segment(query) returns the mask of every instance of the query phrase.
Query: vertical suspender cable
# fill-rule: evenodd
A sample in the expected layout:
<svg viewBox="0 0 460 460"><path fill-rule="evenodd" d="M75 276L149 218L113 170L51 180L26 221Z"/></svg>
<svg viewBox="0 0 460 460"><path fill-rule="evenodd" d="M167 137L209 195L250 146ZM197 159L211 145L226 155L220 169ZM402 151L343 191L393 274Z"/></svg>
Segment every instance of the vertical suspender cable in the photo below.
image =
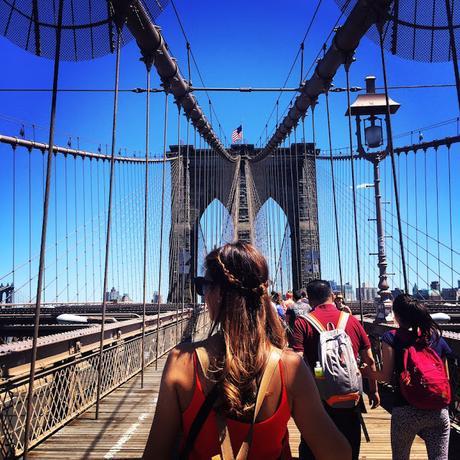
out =
<svg viewBox="0 0 460 460"><path fill-rule="evenodd" d="M14 301L15 279L15 248L16 244L15 240L16 230L16 147L11 150L13 155L12 160L12 284L13 288L9 297L8 302L13 303Z"/></svg>
<svg viewBox="0 0 460 460"><path fill-rule="evenodd" d="M176 188L176 193L181 206L185 208L185 197L183 194L183 181L184 179L183 174L184 164L182 156L180 136L181 106L177 104L178 113L177 114L177 134L178 156L179 173L178 176L178 184L175 184ZM176 235L174 239L176 241L175 248L170 248L170 251L176 249L175 257L177 260L177 285L176 292L183 287L180 284L181 278L180 274L181 270L181 254L184 248L181 247L180 240L180 236ZM176 293L176 343L178 343L177 339L178 327L179 304L179 300ZM177 215L177 219L175 223L176 229L180 222L180 215L181 209L176 210ZM182 227L184 228L185 221L182 221Z"/></svg>
<svg viewBox="0 0 460 460"><path fill-rule="evenodd" d="M363 323L363 309L362 300L361 277L361 272L359 252L359 237L357 217L356 194L355 172L352 133L351 110L350 90L349 71L351 63L351 59L349 58L345 65L347 91L348 119L348 123L349 145L351 160L350 162L351 166L352 186L353 206L354 230L355 236L355 240L356 262L357 266L358 296L361 323Z"/></svg>
<svg viewBox="0 0 460 460"><path fill-rule="evenodd" d="M439 282L441 281L440 252L440 233L439 210L439 174L438 169L439 171L438 159L439 155L436 149L435 162L435 172L436 178L435 176L436 196L436 221L437 243L437 262L438 266L437 281Z"/></svg>
<svg viewBox="0 0 460 460"><path fill-rule="evenodd" d="M145 129L145 176L144 199L144 234L143 257L143 281L142 302L143 306L142 315L142 330L141 353L141 388L144 387L145 352L145 331L147 284L147 264L148 242L148 221L149 185L149 145L150 123L150 88L151 80L150 76L152 61L145 59L146 69L146 81L147 85L146 98L146 109L145 120L146 124Z"/></svg>
<svg viewBox="0 0 460 460"><path fill-rule="evenodd" d="M95 419L99 418L99 408L102 389L103 357L106 311L107 300L106 293L107 289L110 248L110 242L112 218L112 206L115 166L115 155L116 139L117 117L118 108L119 86L120 52L121 48L121 26L117 24L116 54L115 75L114 106L113 104L112 137L110 164L109 193L108 198L107 218L106 237L104 271L102 307L102 315L98 365L97 386Z"/></svg>
<svg viewBox="0 0 460 460"><path fill-rule="evenodd" d="M57 182L57 155L55 155L54 162L54 178L55 176L54 185L54 217L55 223L54 221L55 241L55 289L56 297L55 301L58 302L59 293L58 286L58 202L57 198L58 194Z"/></svg>
<svg viewBox="0 0 460 460"><path fill-rule="evenodd" d="M88 277L87 248L87 233L86 210L86 192L85 190L86 186L85 169L86 171L85 163L85 159L83 156L82 161L82 190L83 212L83 225L84 247L84 266L85 288L85 302L89 301L88 300ZM77 137L78 143L79 144L79 140ZM78 144L78 150L80 148Z"/></svg>
<svg viewBox="0 0 460 460"><path fill-rule="evenodd" d="M28 157L28 218L28 223L29 239L28 243L29 247L28 246L29 254L28 262L29 274L29 303L32 303L32 270L31 266L32 250L32 191L31 189L32 185L31 174L32 176L31 169L31 160L32 150L30 150Z"/></svg>
<svg viewBox="0 0 460 460"><path fill-rule="evenodd" d="M78 198L77 175L77 161L78 159L76 155L74 158L74 204L75 226L75 267L76 289L76 302L79 303L79 281L78 258Z"/></svg>
<svg viewBox="0 0 460 460"><path fill-rule="evenodd" d="M164 212L165 202L166 169L166 147L168 123L168 90L165 93L164 127L163 138L163 151L162 174L161 212L160 227L159 270L158 286L157 311L156 340L155 363L155 369L158 369L159 346L160 311L161 290L162 280L162 265L163 243Z"/></svg>
<svg viewBox="0 0 460 460"><path fill-rule="evenodd" d="M450 248L450 256L451 278L451 288L454 288L454 271L453 266L454 268L453 261L453 236L452 213L452 198L451 175L451 147L452 146L448 145L448 183L449 205L449 226Z"/></svg>
<svg viewBox="0 0 460 460"><path fill-rule="evenodd" d="M414 186L415 208L415 226L416 230L415 233L416 267L416 279L417 289L420 289L419 282L419 248L418 235L419 231L418 220L418 183L417 160L417 156L418 155L414 154ZM450 180L450 175L449 178Z"/></svg>
<svg viewBox="0 0 460 460"><path fill-rule="evenodd" d="M341 257L341 253L340 238L337 205L336 190L335 177L334 164L332 143L331 126L330 116L329 97L329 92L327 91L325 95L326 103L327 122L328 134L329 152L331 173L332 187L333 199L334 217L336 234L337 248L338 264L340 284L342 286L341 291L343 288L342 261Z"/></svg>
<svg viewBox="0 0 460 460"><path fill-rule="evenodd" d="M62 24L64 0L59 0L57 29L56 30L56 41L54 65L53 83L52 102L51 107L49 136L46 179L44 198L43 214L39 263L34 323L34 333L32 343L32 350L30 362L30 369L27 402L26 418L24 429L24 447L23 458L26 460L28 455L29 443L33 410L33 394L37 353L37 348L41 302L43 276L45 263L46 240L48 217L49 198L52 170L52 166L54 139L57 98L58 82L60 58Z"/></svg>
<svg viewBox="0 0 460 460"><path fill-rule="evenodd" d="M425 232L426 236L425 240L426 248L426 282L429 283L429 248L428 217L428 206L427 173L427 152L425 149L424 154L424 184L425 218ZM429 284L428 287L429 289Z"/></svg>
<svg viewBox="0 0 460 460"><path fill-rule="evenodd" d="M185 176L185 183L184 196L185 200L184 219L184 231L183 236L185 245L188 239L189 244L184 248L184 256L190 257L190 187L190 172L189 168L190 160L190 148L189 144L190 134L190 121L187 117L186 143L187 145L186 149ZM186 286L185 279L186 272L185 267L185 258L184 260L184 273L182 274L182 278L181 321L181 325L184 320L185 302L185 290ZM186 253L186 248L188 250Z"/></svg>
<svg viewBox="0 0 460 460"><path fill-rule="evenodd" d="M309 238L308 238L310 250L310 255L311 273L315 272L314 271L313 249L312 226L312 220L311 203L310 174L309 161L307 155L306 137L305 126L305 115L302 119L302 130L304 150L304 170L306 175L305 179L305 183L306 189L308 196L307 203L306 216L308 219Z"/></svg>
<svg viewBox="0 0 460 460"><path fill-rule="evenodd" d="M296 198L295 207L296 209L297 219L295 219L296 235L297 242L296 243L296 247L298 247L298 253L296 256L297 261L296 265L297 277L297 283L298 289L302 289L301 265L302 267L301 260L302 255L301 248L301 237L300 214L300 200L299 196L300 190L300 186L298 166L298 157L297 134L297 129L298 125L296 124L294 128L294 153L295 157L294 159L296 172L293 187L295 187L296 193L295 192ZM291 171L294 166L293 164L291 170Z"/></svg>
<svg viewBox="0 0 460 460"><path fill-rule="evenodd" d="M96 297L95 278L96 280L95 259L95 252L94 229L94 225L95 221L94 214L94 194L93 192L94 188L93 171L94 167L93 166L94 164L92 160L90 160L90 199L91 203L90 207L91 219L91 247L92 269L92 297L91 301L95 301Z"/></svg>
<svg viewBox="0 0 460 460"><path fill-rule="evenodd" d="M317 102L316 100L312 102L311 106L312 120L312 133L313 149L314 149L313 153L315 160L315 167L316 165L316 139L315 116L315 109ZM315 220L317 224L318 228L318 243L319 241L319 229L318 210L318 206L316 203L315 214ZM319 276L321 279L321 257L318 261ZM315 178L316 190L318 190L317 185L317 176L315 171ZM312 267L313 265L313 259L312 261ZM316 201L318 197L317 194ZM315 169L316 172L316 166Z"/></svg>
<svg viewBox="0 0 460 460"><path fill-rule="evenodd" d="M380 48L381 60L384 82L386 106L386 120L387 134L388 150L390 155L392 168L394 192L395 198L399 237L401 261L405 292L409 293L404 247L402 228L400 205L398 186L396 175L396 168L394 154L393 139L391 118L389 102L388 86L386 66L384 51L383 24L379 23L377 27L379 34Z"/></svg>

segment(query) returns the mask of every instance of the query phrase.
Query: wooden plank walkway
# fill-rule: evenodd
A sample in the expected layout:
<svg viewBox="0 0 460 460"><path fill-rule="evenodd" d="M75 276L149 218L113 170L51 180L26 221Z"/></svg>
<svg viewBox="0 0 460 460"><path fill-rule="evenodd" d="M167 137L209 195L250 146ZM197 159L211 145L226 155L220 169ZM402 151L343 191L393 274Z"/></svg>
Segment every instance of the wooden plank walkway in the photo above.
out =
<svg viewBox="0 0 460 460"><path fill-rule="evenodd" d="M140 388L140 376L135 377L104 398L101 404L99 421L94 420L94 408L90 409L31 451L28 457L42 460L53 459L137 459L141 458L153 418L163 365L166 358L159 360L158 371L153 364L146 369L144 390ZM382 407L364 414L365 420L372 443L366 443L363 436L361 455L362 460L391 460L390 439L390 416ZM412 448L411 460L427 459L425 447L421 439L417 438ZM298 454L299 433L292 420L289 426L292 450L295 458Z"/></svg>

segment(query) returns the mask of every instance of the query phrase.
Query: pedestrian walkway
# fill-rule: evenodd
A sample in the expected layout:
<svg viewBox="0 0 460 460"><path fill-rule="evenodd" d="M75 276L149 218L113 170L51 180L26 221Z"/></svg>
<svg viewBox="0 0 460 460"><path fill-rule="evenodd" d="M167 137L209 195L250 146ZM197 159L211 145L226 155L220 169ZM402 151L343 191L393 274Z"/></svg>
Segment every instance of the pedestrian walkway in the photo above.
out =
<svg viewBox="0 0 460 460"><path fill-rule="evenodd" d="M140 376L135 377L104 398L100 406L100 416L98 420L94 420L95 408L92 408L70 423L30 452L29 457L42 460L53 459L137 459L141 458L151 425L160 384L161 374L166 358L160 358L157 370L153 364L145 370L145 384L143 389L140 388ZM364 415L371 442L367 444L363 436L361 455L361 460L387 460L391 459L390 440L390 415L381 407ZM416 438L411 453L411 460L419 460L426 459L426 451L422 439ZM299 433L292 419L289 426L291 445L294 457L298 456Z"/></svg>

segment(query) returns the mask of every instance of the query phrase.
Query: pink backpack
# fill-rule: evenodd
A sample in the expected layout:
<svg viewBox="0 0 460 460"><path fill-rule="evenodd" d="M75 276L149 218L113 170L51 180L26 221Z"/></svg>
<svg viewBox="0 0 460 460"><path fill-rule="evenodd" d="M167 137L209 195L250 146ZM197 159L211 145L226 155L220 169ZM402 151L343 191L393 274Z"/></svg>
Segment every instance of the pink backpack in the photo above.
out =
<svg viewBox="0 0 460 460"><path fill-rule="evenodd" d="M420 343L416 343L403 349L403 369L400 375L400 389L403 396L409 404L420 409L430 409L434 410L444 408L449 405L451 398L451 390L445 367L443 362L437 353L430 347Z"/></svg>

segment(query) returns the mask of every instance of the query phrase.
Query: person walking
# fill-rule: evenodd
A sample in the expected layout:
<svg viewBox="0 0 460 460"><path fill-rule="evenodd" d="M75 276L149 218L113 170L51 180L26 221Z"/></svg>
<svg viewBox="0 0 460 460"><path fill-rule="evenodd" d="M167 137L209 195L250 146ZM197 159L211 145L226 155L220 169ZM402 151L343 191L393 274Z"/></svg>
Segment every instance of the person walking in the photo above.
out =
<svg viewBox="0 0 460 460"><path fill-rule="evenodd" d="M339 292L337 293L335 293L334 300L334 302L338 310L348 312L346 313L352 314L352 312L350 308L345 304L343 295Z"/></svg>
<svg viewBox="0 0 460 460"><path fill-rule="evenodd" d="M431 317L427 308L410 295L402 294L395 298L393 305L393 313L399 328L386 332L382 338L383 368L378 372L365 367L362 374L391 384L395 387L391 424L392 460L408 460L415 436L419 435L425 442L429 460L448 460L450 425L448 406L450 399L449 375L446 359L452 352L448 344L441 336L441 330Z"/></svg>
<svg viewBox="0 0 460 460"><path fill-rule="evenodd" d="M268 293L268 265L262 254L249 244L238 242L226 245L209 253L205 260L205 276L196 279L197 292L205 297L212 325L208 338L200 343L181 344L170 352L163 372L155 415L144 453L144 459L174 459L176 441L182 432L179 449L179 458L195 460L219 458L266 460L291 457L288 439L287 423L292 416L303 437L308 443L317 459L332 460L350 460L352 451L345 438L336 428L324 409L312 376L302 359L297 354L287 350L284 330L271 305Z"/></svg>
<svg viewBox="0 0 460 460"><path fill-rule="evenodd" d="M340 312L334 303L334 296L329 282L322 280L313 280L307 286L307 293L312 311L309 315L313 317L314 322L321 324L325 330L332 324L336 329L345 314L347 318L344 330L351 341L352 350L354 354L354 359L364 361L370 368L375 369L375 362L372 354L370 342L361 324L353 316ZM314 373L318 363L318 350L320 335L318 331L305 316L300 315L295 320L289 339L289 344L294 351L301 355ZM355 406L348 408L337 408L323 401L324 408L338 428L348 440L352 448L352 459L358 460L361 441L361 405L358 397ZM299 458L303 460L316 458L309 441L302 436L301 442L299 446ZM380 398L375 380L369 380L369 402L372 408L376 408L380 403ZM357 371L357 362L353 363Z"/></svg>

